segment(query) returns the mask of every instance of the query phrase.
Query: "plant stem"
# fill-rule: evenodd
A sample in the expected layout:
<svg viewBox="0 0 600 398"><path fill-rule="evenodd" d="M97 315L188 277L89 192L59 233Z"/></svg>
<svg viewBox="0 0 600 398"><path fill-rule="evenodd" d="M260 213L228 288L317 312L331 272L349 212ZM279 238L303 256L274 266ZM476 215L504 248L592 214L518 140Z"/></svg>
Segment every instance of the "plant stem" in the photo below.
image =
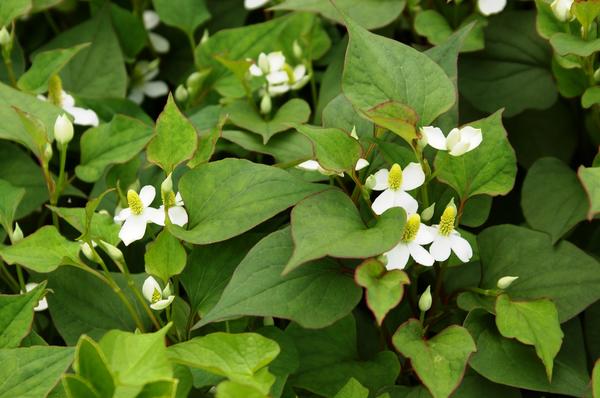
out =
<svg viewBox="0 0 600 398"><path fill-rule="evenodd" d="M3 262L0 262L0 274L6 283L12 288L14 292L19 292L20 290L19 284L10 273Z"/></svg>

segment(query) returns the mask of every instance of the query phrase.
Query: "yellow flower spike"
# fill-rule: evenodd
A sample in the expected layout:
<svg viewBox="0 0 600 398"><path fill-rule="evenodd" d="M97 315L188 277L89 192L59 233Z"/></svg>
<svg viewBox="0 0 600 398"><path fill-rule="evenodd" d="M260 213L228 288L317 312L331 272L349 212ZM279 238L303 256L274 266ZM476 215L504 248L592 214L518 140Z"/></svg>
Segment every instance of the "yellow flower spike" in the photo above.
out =
<svg viewBox="0 0 600 398"><path fill-rule="evenodd" d="M420 226L420 217L418 214L414 214L409 216L406 223L401 240L406 243L411 242L415 239L419 230Z"/></svg>
<svg viewBox="0 0 600 398"><path fill-rule="evenodd" d="M444 211L441 217L439 227L439 233L444 236L449 236L454 229L454 225L457 213L457 210L453 203L448 205Z"/></svg>
<svg viewBox="0 0 600 398"><path fill-rule="evenodd" d="M127 193L127 197L128 205L130 210L133 215L141 215L143 211L144 207L144 206L138 194L133 190L129 190Z"/></svg>
<svg viewBox="0 0 600 398"><path fill-rule="evenodd" d="M395 190L399 190L402 184L403 175L402 174L402 170L400 166L396 163L391 167L391 168L388 175L388 184L389 188L395 191Z"/></svg>

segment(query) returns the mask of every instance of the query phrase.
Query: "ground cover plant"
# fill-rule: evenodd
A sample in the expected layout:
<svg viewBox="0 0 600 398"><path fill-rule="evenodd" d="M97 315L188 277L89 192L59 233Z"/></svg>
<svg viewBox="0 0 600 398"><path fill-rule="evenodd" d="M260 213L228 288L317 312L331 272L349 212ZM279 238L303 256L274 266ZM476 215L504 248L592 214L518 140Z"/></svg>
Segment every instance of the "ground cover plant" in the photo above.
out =
<svg viewBox="0 0 600 398"><path fill-rule="evenodd" d="M0 13L0 398L164 398L205 397L229 398L302 397L361 398L439 398L600 397L600 59L600 0L88 0L1 0Z"/></svg>

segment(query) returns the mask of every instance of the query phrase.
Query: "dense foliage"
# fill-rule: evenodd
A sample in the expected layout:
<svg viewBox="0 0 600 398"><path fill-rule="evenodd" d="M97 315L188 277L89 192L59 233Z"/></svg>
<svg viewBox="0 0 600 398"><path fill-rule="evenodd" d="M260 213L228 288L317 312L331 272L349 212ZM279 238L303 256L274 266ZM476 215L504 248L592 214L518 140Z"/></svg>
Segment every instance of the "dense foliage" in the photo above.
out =
<svg viewBox="0 0 600 398"><path fill-rule="evenodd" d="M0 398L175 398L193 397L250 398L283 397L388 398L425 397L500 398L573 396L600 398L600 59L600 0L88 0L0 0L0 10L0 276Z"/></svg>

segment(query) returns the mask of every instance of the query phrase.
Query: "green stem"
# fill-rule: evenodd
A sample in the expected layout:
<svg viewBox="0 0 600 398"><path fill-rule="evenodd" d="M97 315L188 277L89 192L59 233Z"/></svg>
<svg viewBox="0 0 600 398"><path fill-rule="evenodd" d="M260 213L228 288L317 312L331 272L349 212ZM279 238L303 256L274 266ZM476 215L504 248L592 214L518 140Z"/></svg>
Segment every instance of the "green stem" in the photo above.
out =
<svg viewBox="0 0 600 398"><path fill-rule="evenodd" d="M308 72L311 76L310 80L311 92L311 96L313 104L313 109L317 109L317 103L318 99L317 92L316 81L313 66L312 59L308 64Z"/></svg>
<svg viewBox="0 0 600 398"><path fill-rule="evenodd" d="M3 262L0 262L0 274L7 284L12 288L14 292L19 292L20 290L19 284L8 270Z"/></svg>
<svg viewBox="0 0 600 398"><path fill-rule="evenodd" d="M25 292L25 284L24 277L23 273L22 268L20 265L16 264L16 267L17 275L19 283L20 291Z"/></svg>
<svg viewBox="0 0 600 398"><path fill-rule="evenodd" d="M493 289L483 289L475 287L471 287L466 289L468 291L487 296L495 297L499 295L502 291L501 290Z"/></svg>
<svg viewBox="0 0 600 398"><path fill-rule="evenodd" d="M9 53L3 49L2 51L2 55L4 63L5 64L9 80L12 86L16 88L17 86L17 81L13 66L12 60L10 54L11 53Z"/></svg>
<svg viewBox="0 0 600 398"><path fill-rule="evenodd" d="M188 32L187 36L190 46L193 58L195 56L195 52L196 44L195 39L193 33Z"/></svg>

